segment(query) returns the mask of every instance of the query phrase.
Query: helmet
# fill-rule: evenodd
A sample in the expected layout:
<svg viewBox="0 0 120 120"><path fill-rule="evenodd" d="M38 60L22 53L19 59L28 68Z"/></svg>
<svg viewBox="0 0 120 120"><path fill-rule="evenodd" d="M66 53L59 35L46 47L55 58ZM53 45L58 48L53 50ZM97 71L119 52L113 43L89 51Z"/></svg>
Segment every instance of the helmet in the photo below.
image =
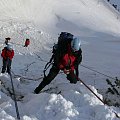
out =
<svg viewBox="0 0 120 120"><path fill-rule="evenodd" d="M12 39L9 37L4 38L7 40L8 40Z"/></svg>
<svg viewBox="0 0 120 120"><path fill-rule="evenodd" d="M27 37L26 40L29 40Z"/></svg>
<svg viewBox="0 0 120 120"><path fill-rule="evenodd" d="M8 50L12 50L13 48L14 47L10 44L7 44L7 48Z"/></svg>
<svg viewBox="0 0 120 120"><path fill-rule="evenodd" d="M74 52L79 50L81 45L81 42L79 38L76 37L75 36L71 42L71 47Z"/></svg>

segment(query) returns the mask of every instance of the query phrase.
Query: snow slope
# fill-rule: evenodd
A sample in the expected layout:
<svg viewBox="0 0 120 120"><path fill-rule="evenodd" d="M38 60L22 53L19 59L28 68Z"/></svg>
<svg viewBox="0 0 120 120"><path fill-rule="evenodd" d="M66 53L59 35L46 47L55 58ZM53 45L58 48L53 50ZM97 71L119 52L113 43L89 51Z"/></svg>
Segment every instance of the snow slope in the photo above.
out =
<svg viewBox="0 0 120 120"><path fill-rule="evenodd" d="M118 15L114 14L116 12L111 12L110 9L106 8L106 2L103 0L90 0L92 1L86 0L71 0L71 2L68 1L70 0L63 0L59 1L53 0L14 0L1 0L0 3L1 7L0 8L0 14L1 14L0 18L1 22L5 22L5 20L11 20L27 22L31 22L36 25L40 29L49 31L54 33L56 30L56 32L60 32L62 30L68 30L75 33L80 34L83 32L83 28L88 28L96 31L96 30L100 31L113 32L114 34L119 33L120 30L119 25L119 21L120 20L116 19ZM65 28L63 22L67 22L67 26ZM112 24L114 24L114 28L109 27ZM74 31L70 29L74 27ZM78 31L81 29L82 29L79 33ZM104 24L104 28L102 27Z"/></svg>
<svg viewBox="0 0 120 120"><path fill-rule="evenodd" d="M19 101L18 103L20 115L22 120L90 120L118 120L115 115L113 111L115 111L120 115L120 110L119 108L104 106L84 85L79 82L75 85L71 84L66 80L66 76L61 73L47 86L43 89L45 90L49 89L49 91L37 95L32 93L35 88L41 81L43 77L43 70L45 65L49 60L51 56L51 52L53 44L57 41L58 34L62 31L67 31L71 32L80 38L82 42L83 58L82 65L88 66L88 67L99 71L110 76L119 78L120 74L119 70L120 66L119 62L120 56L120 49L119 45L120 39L120 24L119 13L114 10L106 1L102 0L71 0L71 2L68 0L23 0L0 0L0 44L1 51L4 46L4 38L9 36L12 38L11 42L14 46L15 52L15 56L12 63L12 72L15 89L17 96L24 95L23 101ZM0 95L0 119L7 120L15 120L16 116L14 102L9 96L8 90L11 91L11 84L9 75L5 74L1 74L0 79L3 85L0 85L1 90ZM97 92L101 92L106 88L106 84L105 80L107 77L96 73L85 68L80 66L80 77L102 100L102 96ZM23 47L26 38L30 38L31 42L30 46L26 48ZM2 68L2 59L1 57L0 65Z"/></svg>

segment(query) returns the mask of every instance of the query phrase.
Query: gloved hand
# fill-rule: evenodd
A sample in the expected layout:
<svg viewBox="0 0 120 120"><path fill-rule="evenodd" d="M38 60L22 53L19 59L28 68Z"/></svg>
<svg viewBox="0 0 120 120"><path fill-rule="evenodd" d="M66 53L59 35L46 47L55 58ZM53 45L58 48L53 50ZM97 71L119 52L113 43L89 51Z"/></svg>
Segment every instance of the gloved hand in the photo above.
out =
<svg viewBox="0 0 120 120"><path fill-rule="evenodd" d="M66 69L66 68L63 70L65 74L69 74L71 70L72 69Z"/></svg>

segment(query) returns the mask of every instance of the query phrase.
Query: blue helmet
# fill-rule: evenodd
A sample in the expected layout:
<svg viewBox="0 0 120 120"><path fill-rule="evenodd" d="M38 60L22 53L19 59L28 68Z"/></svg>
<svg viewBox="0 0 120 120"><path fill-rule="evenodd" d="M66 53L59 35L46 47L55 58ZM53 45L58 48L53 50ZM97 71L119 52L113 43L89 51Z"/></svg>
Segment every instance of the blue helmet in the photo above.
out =
<svg viewBox="0 0 120 120"><path fill-rule="evenodd" d="M81 42L79 38L76 37L75 36L71 42L71 47L74 52L79 50L81 45Z"/></svg>
<svg viewBox="0 0 120 120"><path fill-rule="evenodd" d="M7 48L8 50L12 50L13 48L14 47L10 44L7 44Z"/></svg>

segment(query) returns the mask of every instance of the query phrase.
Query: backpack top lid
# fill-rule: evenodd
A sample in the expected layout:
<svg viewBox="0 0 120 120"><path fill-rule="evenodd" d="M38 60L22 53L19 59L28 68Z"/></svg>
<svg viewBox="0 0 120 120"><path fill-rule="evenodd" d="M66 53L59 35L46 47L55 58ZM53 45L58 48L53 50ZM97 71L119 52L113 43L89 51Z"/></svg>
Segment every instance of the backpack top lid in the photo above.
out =
<svg viewBox="0 0 120 120"><path fill-rule="evenodd" d="M71 33L65 32L61 32L59 38L60 39L73 39L73 35Z"/></svg>
<svg viewBox="0 0 120 120"><path fill-rule="evenodd" d="M81 46L81 42L79 38L76 37L75 36L71 42L71 47L74 52L79 51Z"/></svg>

